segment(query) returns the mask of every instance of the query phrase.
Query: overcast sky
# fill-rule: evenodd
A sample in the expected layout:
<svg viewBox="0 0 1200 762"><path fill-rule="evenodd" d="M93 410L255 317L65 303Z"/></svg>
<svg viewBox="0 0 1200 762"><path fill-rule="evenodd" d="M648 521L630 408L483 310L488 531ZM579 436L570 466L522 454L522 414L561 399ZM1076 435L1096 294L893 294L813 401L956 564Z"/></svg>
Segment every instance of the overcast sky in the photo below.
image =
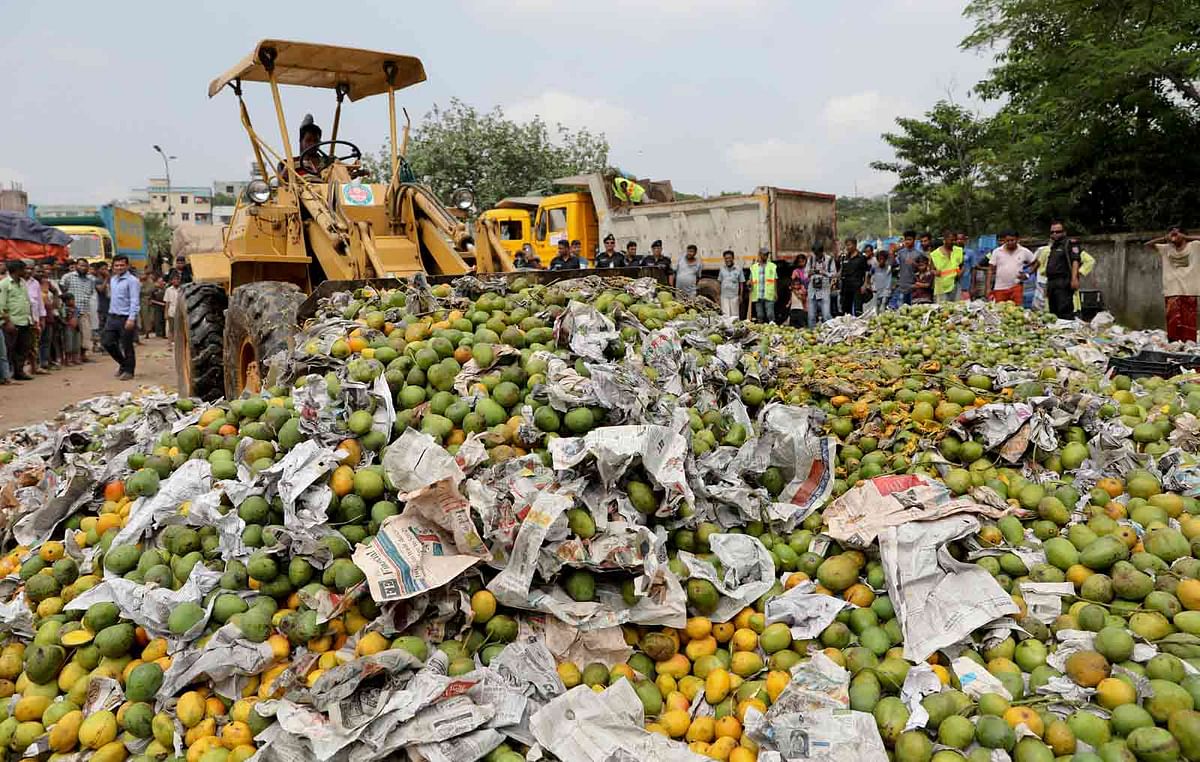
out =
<svg viewBox="0 0 1200 762"><path fill-rule="evenodd" d="M0 182L20 181L34 203L96 203L125 197L163 169L155 142L177 156L171 172L174 185L210 185L213 180L246 177L250 153L230 91L208 100L207 83L269 37L331 43L417 55L423 60L429 79L397 95L414 119L454 96L483 109L499 104L514 118L540 114L545 120L604 131L611 145L610 162L643 176L673 180L677 189L702 193L749 189L764 184L844 194L881 192L891 183L867 164L890 154L879 137L897 115L918 115L947 93L962 101L987 68L987 58L957 49L970 26L961 15L965 0L515 0L307 2L68 2L0 4L0 70L5 71L5 117L0 124ZM386 139L386 97L349 104L340 134L373 153ZM330 92L292 88L283 91L292 134L306 110L328 129L334 100ZM279 144L266 86L247 85L248 99L256 128Z"/></svg>

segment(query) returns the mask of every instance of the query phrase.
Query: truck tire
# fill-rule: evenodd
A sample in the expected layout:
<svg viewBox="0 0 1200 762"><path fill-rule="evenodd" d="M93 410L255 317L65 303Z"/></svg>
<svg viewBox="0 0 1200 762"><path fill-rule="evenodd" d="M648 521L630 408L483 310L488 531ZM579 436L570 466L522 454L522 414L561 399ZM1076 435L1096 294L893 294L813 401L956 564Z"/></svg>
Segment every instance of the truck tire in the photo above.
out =
<svg viewBox="0 0 1200 762"><path fill-rule="evenodd" d="M236 399L244 390L259 393L266 371L263 362L288 346L288 337L295 333L297 309L305 297L295 284L273 281L267 281L240 286L234 290L230 298L224 328L224 391L227 399Z"/></svg>
<svg viewBox="0 0 1200 762"><path fill-rule="evenodd" d="M697 295L704 297L710 300L716 308L720 308L720 284L716 279L710 278L701 278L697 284Z"/></svg>
<svg viewBox="0 0 1200 762"><path fill-rule="evenodd" d="M223 354L222 345L228 296L221 285L209 283L191 283L183 285L178 298L173 325L174 352L177 375L177 388L180 395L195 397L208 401L219 399L224 394Z"/></svg>

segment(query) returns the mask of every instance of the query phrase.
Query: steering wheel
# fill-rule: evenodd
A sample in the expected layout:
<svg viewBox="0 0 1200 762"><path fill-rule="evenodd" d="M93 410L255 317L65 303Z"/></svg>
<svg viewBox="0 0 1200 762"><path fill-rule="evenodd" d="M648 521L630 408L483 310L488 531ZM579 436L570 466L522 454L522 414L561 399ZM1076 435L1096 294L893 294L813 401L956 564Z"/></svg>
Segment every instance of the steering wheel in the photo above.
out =
<svg viewBox="0 0 1200 762"><path fill-rule="evenodd" d="M351 142L342 140L323 141L313 145L302 152L297 158L297 165L304 168L309 160L313 160L314 164L322 170L336 162L346 163L351 161L356 162L361 158L362 154L359 148ZM333 149L338 145L348 147L349 151L344 155L337 154ZM327 146L330 150L328 153L321 148Z"/></svg>

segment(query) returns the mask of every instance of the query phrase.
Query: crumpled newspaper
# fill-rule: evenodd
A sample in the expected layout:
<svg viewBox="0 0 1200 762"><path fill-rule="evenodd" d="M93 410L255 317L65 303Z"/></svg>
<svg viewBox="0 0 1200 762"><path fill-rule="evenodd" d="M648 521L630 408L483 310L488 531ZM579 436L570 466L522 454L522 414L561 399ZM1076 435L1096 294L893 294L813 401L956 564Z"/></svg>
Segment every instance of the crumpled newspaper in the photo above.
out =
<svg viewBox="0 0 1200 762"><path fill-rule="evenodd" d="M241 686L237 676L249 676L258 674L273 662L274 656L271 646L266 643L254 643L243 638L239 629L234 624L225 624L201 647L183 649L173 655L171 664L165 673L160 691L161 695L168 696L175 694L178 690L202 676L208 676L213 681L216 692L234 701L241 697Z"/></svg>
<svg viewBox="0 0 1200 762"><path fill-rule="evenodd" d="M399 515L387 518L369 543L361 543L356 546L352 557L355 564L365 575L373 600L382 602L406 599L447 584L480 561L480 557L454 553L455 542L431 523L413 515Z"/></svg>
<svg viewBox="0 0 1200 762"><path fill-rule="evenodd" d="M178 635L172 634L168 626L168 619L175 608L185 602L201 603L203 598L218 585L221 575L196 562L185 583L176 590L163 587L149 587L121 577L109 577L74 598L63 607L67 610L86 610L93 604L106 601L116 604L122 617L138 624L153 636L175 641L192 641L202 633L210 615L215 598L210 599L205 607L205 613L188 632Z"/></svg>
<svg viewBox="0 0 1200 762"><path fill-rule="evenodd" d="M548 703L532 716L530 726L538 743L560 759L581 762L655 761L660 762L702 762L708 758L690 751L685 746L644 729L645 718L642 704L629 681L621 680L598 694L587 686L580 685Z"/></svg>
<svg viewBox="0 0 1200 762"><path fill-rule="evenodd" d="M769 552L758 538L744 534L718 534L710 535L709 541L712 552L722 563L722 574L718 575L713 565L686 551L680 551L677 556L687 568L691 576L711 581L721 596L716 608L708 617L716 622L725 622L766 593L775 582L774 562Z"/></svg>
<svg viewBox="0 0 1200 762"><path fill-rule="evenodd" d="M857 762L886 759L886 753L874 719L869 713L850 710L848 691L850 674L822 653L817 651L811 659L792 668L792 679L764 714L753 707L746 712L745 731L761 747L759 759L790 760L818 760L822 762Z"/></svg>
<svg viewBox="0 0 1200 762"><path fill-rule="evenodd" d="M206 460L189 460L184 463L167 478L162 481L156 494L150 497L142 497L135 500L130 507L128 520L113 540L113 546L135 543L165 520L179 518L179 507L185 502L210 493L212 489L211 465Z"/></svg>
<svg viewBox="0 0 1200 762"><path fill-rule="evenodd" d="M572 300L555 324L555 335L561 344L564 338L573 353L585 358L599 362L605 362L604 351L610 343L621 336L610 319L590 305L580 301Z"/></svg>
<svg viewBox="0 0 1200 762"><path fill-rule="evenodd" d="M578 466L589 455L594 456L599 474L606 485L614 484L635 459L639 459L648 476L668 493L658 511L659 515L671 515L680 501L691 503L694 497L683 466L689 449L687 439L677 430L659 425L625 425L605 427L591 431L582 437L560 437L552 441L549 447L556 470L566 470Z"/></svg>
<svg viewBox="0 0 1200 762"><path fill-rule="evenodd" d="M659 582L632 607L625 604L619 589L611 583L597 583L594 601L574 601L560 586L540 587L534 586L534 576L539 568L540 551L552 527L573 503L571 497L543 490L537 493L520 525L511 555L505 565L487 586L501 604L516 608L543 612L582 629L601 629L627 622L681 627L686 620L686 597L678 580L664 565L656 569L657 578L648 581Z"/></svg>
<svg viewBox="0 0 1200 762"><path fill-rule="evenodd" d="M764 610L766 623L783 622L789 625L793 640L814 639L833 622L839 612L851 604L840 598L813 592L816 586L815 581L807 580L780 595L768 600Z"/></svg>
<svg viewBox="0 0 1200 762"><path fill-rule="evenodd" d="M828 527L826 533L836 540L857 547L868 547L888 529L914 522L927 522L938 518L959 514L978 514L997 519L1009 510L993 491L985 487L977 488L971 495L953 496L942 482L920 474L900 474L869 479L840 496L822 513Z"/></svg>
<svg viewBox="0 0 1200 762"><path fill-rule="evenodd" d="M887 528L879 537L881 560L884 566L888 591L904 636L904 657L918 663L936 651L960 641L976 629L996 619L1020 611L1012 599L986 570L972 563L963 563L953 558L945 545L979 530L979 521L969 514L957 514L930 521L912 522Z"/></svg>

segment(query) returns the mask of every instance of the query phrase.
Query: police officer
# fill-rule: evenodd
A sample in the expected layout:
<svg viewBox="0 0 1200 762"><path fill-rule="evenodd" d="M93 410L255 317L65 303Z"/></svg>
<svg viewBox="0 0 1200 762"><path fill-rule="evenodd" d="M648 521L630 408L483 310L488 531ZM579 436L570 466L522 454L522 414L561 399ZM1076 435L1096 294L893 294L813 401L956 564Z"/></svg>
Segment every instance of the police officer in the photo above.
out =
<svg viewBox="0 0 1200 762"><path fill-rule="evenodd" d="M558 248L555 256L549 266L549 270L566 270L581 269L583 265L579 257L571 254L569 242L567 239L560 239L557 244Z"/></svg>
<svg viewBox="0 0 1200 762"><path fill-rule="evenodd" d="M1083 256L1082 246L1078 240L1067 238L1063 222L1055 220L1050 224L1050 243L1040 248L1037 253L1039 268L1039 282L1044 272L1047 308L1059 318L1068 320L1074 317L1074 296L1079 287L1080 268Z"/></svg>
<svg viewBox="0 0 1200 762"><path fill-rule="evenodd" d="M638 255L637 250L638 244L634 241L628 241L623 261L623 266L635 267L642 265L642 258Z"/></svg>
<svg viewBox="0 0 1200 762"><path fill-rule="evenodd" d="M672 261L670 257L663 254L663 245L661 240L655 240L651 245L651 254L642 262L642 266L651 267L656 267L669 272L673 270Z"/></svg>
<svg viewBox="0 0 1200 762"><path fill-rule="evenodd" d="M615 238L613 234L609 233L603 238L604 250L597 254L594 261L596 269L621 267L625 266L625 261L623 255L615 249Z"/></svg>

